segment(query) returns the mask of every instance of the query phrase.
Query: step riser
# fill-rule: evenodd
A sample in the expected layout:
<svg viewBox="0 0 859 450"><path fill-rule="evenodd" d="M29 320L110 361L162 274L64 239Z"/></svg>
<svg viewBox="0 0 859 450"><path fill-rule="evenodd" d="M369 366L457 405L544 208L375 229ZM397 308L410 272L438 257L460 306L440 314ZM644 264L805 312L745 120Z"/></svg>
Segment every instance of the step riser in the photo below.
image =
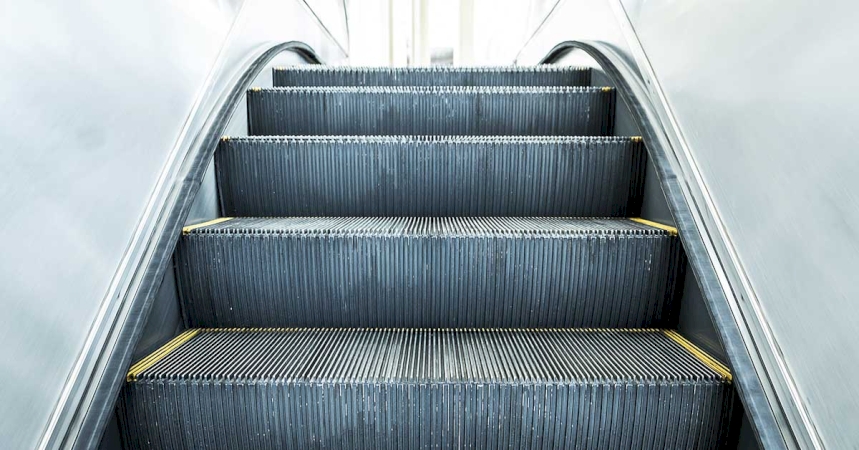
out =
<svg viewBox="0 0 859 450"><path fill-rule="evenodd" d="M216 157L218 183L224 215L251 217L304 216L520 216L630 217L638 215L642 194L646 156L642 144L625 139L528 142L465 139L440 141L335 139L315 140L236 140L221 141Z"/></svg>
<svg viewBox="0 0 859 450"><path fill-rule="evenodd" d="M455 90L422 90L414 88L362 89L323 89L280 88L248 91L249 132L253 135L546 135L609 136L613 130L615 91L585 88L560 91L555 88L534 88L529 92L497 88L467 88Z"/></svg>
<svg viewBox="0 0 859 450"><path fill-rule="evenodd" d="M397 68L365 69L343 68L314 68L310 69L273 69L273 85L281 87L306 86L586 86L590 85L590 69L539 69L526 70L512 69L490 69L454 70L441 68L423 69L401 69Z"/></svg>
<svg viewBox="0 0 859 450"><path fill-rule="evenodd" d="M605 330L354 330L284 329L276 330L191 331L164 347L171 348L161 358L131 370L119 414L130 448L420 448L427 447L464 448L715 448L726 433L733 397L732 385L717 368L691 352L682 339L660 330L623 331Z"/></svg>
<svg viewBox="0 0 859 450"><path fill-rule="evenodd" d="M122 414L126 441L131 449L194 448L221 449L256 448L450 448L585 448L589 449L668 448L716 448L727 422L720 416L729 406L731 393L724 386L676 385L647 386L642 384L517 386L493 384L486 385L412 384L394 386L376 383L257 383L253 384L160 382L126 387Z"/></svg>
<svg viewBox="0 0 859 450"><path fill-rule="evenodd" d="M178 272L181 296L189 325L209 327L262 326L401 327L633 327L672 326L675 320L674 294L684 264L679 238L667 236L595 236L527 237L488 235L482 237L305 235L230 235L184 235L178 250Z"/></svg>

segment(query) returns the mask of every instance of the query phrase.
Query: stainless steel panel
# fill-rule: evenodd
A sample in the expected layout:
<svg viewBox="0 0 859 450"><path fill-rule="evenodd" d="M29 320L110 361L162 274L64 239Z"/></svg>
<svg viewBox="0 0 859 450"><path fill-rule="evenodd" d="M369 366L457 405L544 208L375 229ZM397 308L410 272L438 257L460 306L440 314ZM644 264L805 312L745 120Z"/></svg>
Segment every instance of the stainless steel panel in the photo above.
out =
<svg viewBox="0 0 859 450"><path fill-rule="evenodd" d="M859 364L852 356L859 354L858 326L853 313L859 292L854 273L859 264L859 196L859 157L853 125L859 117L857 68L859 64L851 55L859 45L859 34L854 30L859 6L845 1L827 5L795 1L786 3L728 1L720 2L624 1L624 5L695 161L742 275L749 303L759 305L759 315L768 326L774 351L784 357L782 370L810 434L810 444L842 449L859 443L859 385L855 380Z"/></svg>
<svg viewBox="0 0 859 450"><path fill-rule="evenodd" d="M859 354L859 345L853 337L858 326L850 313L859 288L850 275L859 264L859 230L855 228L859 153L853 151L855 139L850 125L859 114L856 97L855 58L848 57L859 42L853 26L859 6L843 2L836 5L730 1L726 3L622 0L595 2L566 0L520 54L519 63L534 62L560 42L573 39L604 42L643 75L649 96L676 149L683 156L682 181L702 214L694 220L715 238L708 246L724 269L722 282L732 294L732 307L759 375L765 381L773 408L780 409L791 427L781 426L789 444L841 448L859 443L859 430L852 426L859 416L859 386L851 380L859 364L845 356Z"/></svg>
<svg viewBox="0 0 859 450"><path fill-rule="evenodd" d="M469 328L490 326L503 328L664 327L677 321L676 288L685 263L678 238L667 232L628 219L577 219L538 217L295 217L262 219L240 217L195 229L182 236L177 251L176 263L182 309L189 327L369 327L430 328L442 326Z"/></svg>
<svg viewBox="0 0 859 450"><path fill-rule="evenodd" d="M273 135L480 135L503 136L518 135L541 136L554 135L599 136L610 135L613 128L614 90L589 87L452 87L306 87L265 89L248 92L249 134L258 136Z"/></svg>
<svg viewBox="0 0 859 450"><path fill-rule="evenodd" d="M346 13L345 0L303 0L325 29L343 50L350 48L349 32Z"/></svg>
<svg viewBox="0 0 859 450"><path fill-rule="evenodd" d="M196 195L190 211L184 224L193 224L207 221L219 217L221 213L215 174L215 165L210 163L205 174L199 190ZM279 54L266 64L250 85L254 87L273 87L273 68L278 67L301 65L306 65L310 63L302 58L298 53L291 51L286 51ZM243 136L248 134L247 119L247 102L246 96L244 93L235 108L222 134L226 136Z"/></svg>
<svg viewBox="0 0 859 450"><path fill-rule="evenodd" d="M624 449L720 449L728 428L724 426L733 401L733 386L725 379L723 366L707 364L689 352L682 337L671 331L474 329L294 329L190 330L171 342L179 348L153 364L141 364L131 371L119 412L127 449L203 448L207 449L264 448L416 449L421 448ZM228 423L232 426L212 427L212 423Z"/></svg>
<svg viewBox="0 0 859 450"><path fill-rule="evenodd" d="M706 301L703 297L692 269L687 264L680 303L680 313L676 328L688 339L722 361L727 361L727 356L708 311ZM645 219L676 226L668 204L653 161L649 158L646 163L646 175L640 216ZM558 66L579 66L592 67L592 85L617 87L602 69L596 68L597 62L580 51L569 51L552 63ZM620 101L615 111L615 127L614 131L616 136L641 136L642 132L629 108Z"/></svg>
<svg viewBox="0 0 859 450"><path fill-rule="evenodd" d="M100 352L106 336L103 327L121 314L121 300L127 298L135 270L143 260L161 208L177 178L177 166L207 119L244 69L264 50L284 41L299 40L311 45L324 59L335 60L344 56L311 19L302 3L272 0L171 2L163 0L133 3L84 0L76 2L5 2L0 19L3 38L0 44L0 114L2 118L0 160L0 198L7 214L0 227L0 271L4 276L0 296L0 342L0 403L0 435L6 448L30 448L55 442L39 440L65 426L62 413L81 399L77 383L95 370L92 354Z"/></svg>

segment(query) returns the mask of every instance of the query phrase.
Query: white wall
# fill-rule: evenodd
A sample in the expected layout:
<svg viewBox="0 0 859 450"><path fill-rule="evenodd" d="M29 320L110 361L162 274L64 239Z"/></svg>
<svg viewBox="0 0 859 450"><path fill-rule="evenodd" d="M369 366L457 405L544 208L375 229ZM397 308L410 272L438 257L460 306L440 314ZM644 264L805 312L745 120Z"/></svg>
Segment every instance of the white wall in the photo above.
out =
<svg viewBox="0 0 859 450"><path fill-rule="evenodd" d="M512 65L517 53L530 35L556 4L558 0L409 0L348 0L349 23L351 42L351 65L378 65L389 66L430 65L432 49L453 48L455 65Z"/></svg>

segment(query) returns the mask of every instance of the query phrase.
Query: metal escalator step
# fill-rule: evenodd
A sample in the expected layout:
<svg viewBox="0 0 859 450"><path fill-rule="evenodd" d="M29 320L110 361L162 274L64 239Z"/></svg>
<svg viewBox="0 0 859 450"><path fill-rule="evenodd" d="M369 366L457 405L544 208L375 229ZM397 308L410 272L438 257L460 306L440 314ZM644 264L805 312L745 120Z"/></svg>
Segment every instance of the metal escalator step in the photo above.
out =
<svg viewBox="0 0 859 450"><path fill-rule="evenodd" d="M700 449L719 448L727 436L733 393L730 371L672 330L544 330L278 329L190 330L130 369L118 412L126 445L130 449L196 448L219 449L256 448L576 448L599 449L655 448Z"/></svg>
<svg viewBox="0 0 859 450"><path fill-rule="evenodd" d="M247 94L249 129L251 135L565 135L604 136L613 134L615 91L610 88L582 87L284 87L265 89L253 88Z"/></svg>
<svg viewBox="0 0 859 450"><path fill-rule="evenodd" d="M216 155L217 178L224 215L261 217L284 216L573 216L626 217L639 214L646 156L641 139L605 137L468 137L351 136L347 137L287 137L223 138Z"/></svg>
<svg viewBox="0 0 859 450"><path fill-rule="evenodd" d="M630 220L549 218L308 218L238 218L186 230L177 249L177 270L179 289L187 324L197 327L268 326L399 327L671 327L676 321L675 291L685 265L680 242L674 233Z"/></svg>
<svg viewBox="0 0 859 450"><path fill-rule="evenodd" d="M306 65L302 66L274 68L273 73L274 86L282 87L305 86L586 86L590 85L590 68L551 65L494 67L446 67L442 66L401 68L381 67L360 67L350 66L336 67L321 65Z"/></svg>

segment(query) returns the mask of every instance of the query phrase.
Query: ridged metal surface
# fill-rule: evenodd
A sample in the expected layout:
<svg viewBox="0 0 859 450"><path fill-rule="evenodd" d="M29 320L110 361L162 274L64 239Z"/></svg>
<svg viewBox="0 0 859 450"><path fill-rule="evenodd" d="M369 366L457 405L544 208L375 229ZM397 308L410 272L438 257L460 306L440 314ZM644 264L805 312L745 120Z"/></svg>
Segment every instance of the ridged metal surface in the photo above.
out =
<svg viewBox="0 0 859 450"><path fill-rule="evenodd" d="M190 326L468 327L622 327L673 326L676 319L675 291L684 263L679 239L664 231L627 220L547 218L302 218L256 219L243 218L199 228L182 237L177 254L178 281L186 319Z"/></svg>
<svg viewBox="0 0 859 450"><path fill-rule="evenodd" d="M614 89L589 87L287 87L266 89L251 89L247 94L250 135L571 135L604 136L612 134L615 98Z"/></svg>
<svg viewBox="0 0 859 450"><path fill-rule="evenodd" d="M308 86L586 86L590 85L590 68L548 65L532 66L486 67L447 67L443 66L402 68L382 67L362 67L313 65L293 67L275 68L273 72L274 85L281 87Z"/></svg>
<svg viewBox="0 0 859 450"><path fill-rule="evenodd" d="M331 137L232 138L221 142L216 157L218 183L224 214L228 216L272 217L277 216L579 216L620 217L637 216L640 208L646 156L641 141L629 138L527 137L352 137Z"/></svg>
<svg viewBox="0 0 859 450"><path fill-rule="evenodd" d="M733 394L727 378L660 330L364 330L297 329L203 331L128 382L119 409L126 446L132 449L224 448L580 448L599 449L655 448L700 449L717 448L726 435Z"/></svg>

